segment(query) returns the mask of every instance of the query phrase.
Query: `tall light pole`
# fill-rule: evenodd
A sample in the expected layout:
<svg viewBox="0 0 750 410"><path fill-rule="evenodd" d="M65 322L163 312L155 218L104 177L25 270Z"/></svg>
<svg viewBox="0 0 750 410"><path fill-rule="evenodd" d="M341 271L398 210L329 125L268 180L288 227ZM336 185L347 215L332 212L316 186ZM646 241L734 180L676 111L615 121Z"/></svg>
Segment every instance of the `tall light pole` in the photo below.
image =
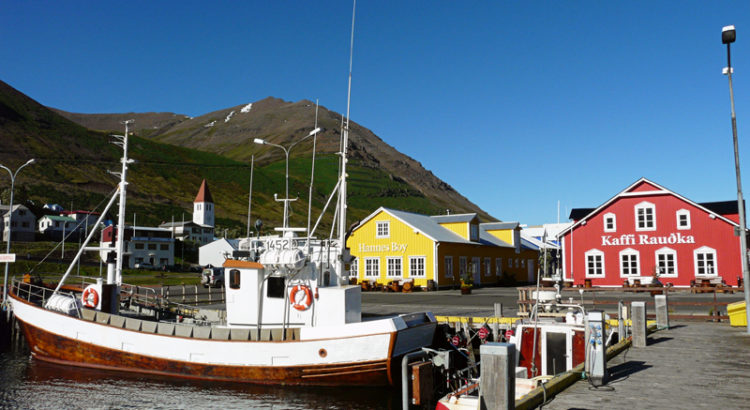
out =
<svg viewBox="0 0 750 410"><path fill-rule="evenodd" d="M736 31L734 25L722 27L722 43L727 45L727 66L723 72L728 76L731 108L731 118L733 137L738 204L738 208L740 227L739 226L741 256L745 301L746 305L747 329L747 333L750 334L750 288L750 273L748 269L747 241L744 203L741 186L740 165L738 146L738 141L736 120L732 82L732 73L730 44L734 42L736 38Z"/></svg>
<svg viewBox="0 0 750 410"><path fill-rule="evenodd" d="M10 253L10 249L12 236L12 226L13 204L14 184L17 173L26 166L34 163L35 159L32 158L13 172L8 168L0 164L0 168L5 169L9 174L11 178L11 187L8 224L8 230L9 234L6 243L6 253ZM9 263L6 262L5 266L3 286L3 304L5 304L7 300L7 286Z"/></svg>
<svg viewBox="0 0 750 410"><path fill-rule="evenodd" d="M303 138L293 143L288 147L286 147L268 142L265 139L255 138L254 143L262 145L267 145L282 149L285 154L285 197L282 201L284 202L283 228L288 228L288 204L291 200L289 198L289 152L295 145L320 132L321 128L316 128Z"/></svg>

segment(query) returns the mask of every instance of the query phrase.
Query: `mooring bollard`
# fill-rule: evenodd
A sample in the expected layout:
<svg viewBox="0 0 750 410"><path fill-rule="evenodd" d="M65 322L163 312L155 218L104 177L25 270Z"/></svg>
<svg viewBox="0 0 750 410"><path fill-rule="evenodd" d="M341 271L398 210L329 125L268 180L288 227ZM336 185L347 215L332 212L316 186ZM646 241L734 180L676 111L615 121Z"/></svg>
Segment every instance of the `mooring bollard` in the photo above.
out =
<svg viewBox="0 0 750 410"><path fill-rule="evenodd" d="M646 347L647 343L646 326L646 306L645 302L632 302L631 306L632 326L632 343L633 347Z"/></svg>
<svg viewBox="0 0 750 410"><path fill-rule="evenodd" d="M487 343L480 346L480 355L482 366L482 376L480 380L480 390L481 394L480 403L480 409L486 410L491 409L515 409L515 374L516 352L514 344L506 343Z"/></svg>
<svg viewBox="0 0 750 410"><path fill-rule="evenodd" d="M658 329L669 329L668 301L666 295L655 295L656 320Z"/></svg>

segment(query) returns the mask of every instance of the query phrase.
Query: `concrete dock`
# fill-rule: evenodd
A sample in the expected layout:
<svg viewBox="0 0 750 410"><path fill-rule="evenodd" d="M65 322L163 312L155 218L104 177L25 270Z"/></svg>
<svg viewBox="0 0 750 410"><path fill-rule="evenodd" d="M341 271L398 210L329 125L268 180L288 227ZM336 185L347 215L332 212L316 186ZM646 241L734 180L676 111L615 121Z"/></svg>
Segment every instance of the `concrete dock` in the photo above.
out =
<svg viewBox="0 0 750 410"><path fill-rule="evenodd" d="M549 401L543 409L624 409L628 410L649 408L662 409L731 409L750 408L750 337L744 328L732 327L725 323L679 322L673 323L671 329L658 331L649 335L647 348L631 348L611 360L607 365L611 375L608 385L595 389L586 381L580 380Z"/></svg>

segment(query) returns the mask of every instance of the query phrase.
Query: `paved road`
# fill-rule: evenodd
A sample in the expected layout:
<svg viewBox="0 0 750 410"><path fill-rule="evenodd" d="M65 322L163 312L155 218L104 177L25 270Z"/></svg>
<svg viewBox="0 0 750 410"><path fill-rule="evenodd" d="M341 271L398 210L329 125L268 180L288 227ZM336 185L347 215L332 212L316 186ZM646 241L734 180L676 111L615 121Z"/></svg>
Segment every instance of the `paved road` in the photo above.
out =
<svg viewBox="0 0 750 410"><path fill-rule="evenodd" d="M650 408L655 409L737 409L750 407L750 336L746 334L745 328L733 328L726 324L718 324L694 322L673 323L673 328L651 334L646 348L632 348L616 357L607 364L613 378L608 385L598 389L591 388L587 382L579 381L558 395L543 408L547 409L621 409L626 410Z"/></svg>

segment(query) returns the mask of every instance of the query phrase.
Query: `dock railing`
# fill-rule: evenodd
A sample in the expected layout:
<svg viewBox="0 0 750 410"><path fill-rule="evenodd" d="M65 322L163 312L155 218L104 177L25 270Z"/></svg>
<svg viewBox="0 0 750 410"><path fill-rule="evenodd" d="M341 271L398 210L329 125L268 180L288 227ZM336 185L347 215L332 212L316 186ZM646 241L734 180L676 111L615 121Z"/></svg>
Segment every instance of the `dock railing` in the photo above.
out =
<svg viewBox="0 0 750 410"><path fill-rule="evenodd" d="M641 301L646 302L649 318L655 318L654 302L653 296L657 294L667 295L669 308L669 317L678 320L711 321L718 322L728 320L727 305L733 301L728 301L723 296L721 301L717 295L736 292L740 293L744 292L744 287L702 287L697 290L693 288L661 287L570 287L559 290L563 304L571 298L576 302L582 302L583 306L588 306L603 310L614 318L618 317L617 306L620 301L630 302L635 301ZM531 286L518 288L518 308L519 316L525 317L529 315L535 302L532 296L538 288ZM541 287L539 291L555 291L554 287ZM705 308L705 314L698 312L701 308Z"/></svg>

